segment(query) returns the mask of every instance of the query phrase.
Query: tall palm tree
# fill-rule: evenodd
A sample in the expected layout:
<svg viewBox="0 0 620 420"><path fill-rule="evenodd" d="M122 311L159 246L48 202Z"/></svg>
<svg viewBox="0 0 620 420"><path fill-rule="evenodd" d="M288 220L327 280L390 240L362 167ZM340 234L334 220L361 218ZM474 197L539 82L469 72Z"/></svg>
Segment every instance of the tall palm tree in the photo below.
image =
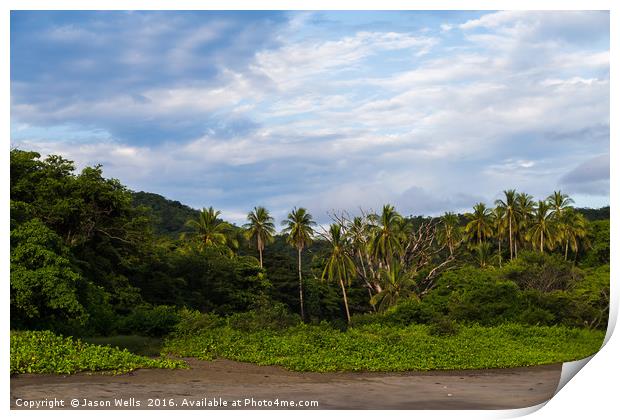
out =
<svg viewBox="0 0 620 420"><path fill-rule="evenodd" d="M546 199L550 207L550 214L556 222L559 230L558 235L563 237L562 240L566 238L565 245L565 259L567 259L569 236L570 222L577 222L574 218L571 220L566 217L568 211L573 209L571 205L575 202L566 194L562 194L560 190L554 192Z"/></svg>
<svg viewBox="0 0 620 420"><path fill-rule="evenodd" d="M268 210L264 207L254 207L253 211L249 212L247 216L248 223L244 225L248 239L255 240L259 254L260 267L263 268L263 254L262 254L266 244L272 242L275 232L274 219L270 215Z"/></svg>
<svg viewBox="0 0 620 420"><path fill-rule="evenodd" d="M345 307L348 325L351 321L346 291L345 284L350 285L351 280L355 275L356 269L353 261L346 249L346 239L339 224L331 224L327 239L331 246L330 254L322 274L322 279L326 279L339 282L343 295L343 299Z"/></svg>
<svg viewBox="0 0 620 420"><path fill-rule="evenodd" d="M458 216L454 213L450 212L446 212L441 218L441 222L442 228L440 232L440 239L448 248L451 256L453 256L455 246L459 239L459 227L458 229L459 221Z"/></svg>
<svg viewBox="0 0 620 420"><path fill-rule="evenodd" d="M288 215L286 220L281 223L286 226L283 232L288 235L287 241L298 250L298 255L299 294L300 298L300 313L303 321L305 319L304 314L303 285L301 263L301 254L304 248L311 244L314 231L312 226L316 225L311 216L305 208L294 208Z"/></svg>
<svg viewBox="0 0 620 420"><path fill-rule="evenodd" d="M509 239L510 255L510 259L514 258L513 257L513 253L514 249L513 242L514 237L513 235L513 231L516 226L516 211L517 207L516 198L516 191L513 189L509 190L504 190L505 200L499 199L495 201L496 206L502 207L507 221L508 221Z"/></svg>
<svg viewBox="0 0 620 420"><path fill-rule="evenodd" d="M498 206L493 209L491 213L492 224L493 230L498 241L498 256L499 266L502 267L502 244L506 230L507 226L503 208Z"/></svg>
<svg viewBox="0 0 620 420"><path fill-rule="evenodd" d="M208 209L203 208L199 214L197 219L191 219L186 222L186 226L193 230L189 235L199 240L200 249L213 247L233 245L234 239L231 237L232 229L231 225L219 219L221 212L209 207Z"/></svg>
<svg viewBox="0 0 620 420"><path fill-rule="evenodd" d="M547 199L547 201L550 206L551 215L557 219L561 219L564 211L572 207L571 206L575 201L566 194L564 194L560 191L554 191Z"/></svg>
<svg viewBox="0 0 620 420"><path fill-rule="evenodd" d="M564 254L565 260L567 260L569 247L576 255L579 249L579 243L583 241L587 236L588 231L587 228L587 222L585 218L582 214L575 211L571 208L566 208L559 222L559 227L560 231L559 234L564 245Z"/></svg>
<svg viewBox="0 0 620 420"><path fill-rule="evenodd" d="M518 245L525 242L527 234L527 231L534 212L535 204L532 196L526 193L518 193L516 197L516 203L517 203L515 215L516 223L514 247L514 253L515 259L518 255Z"/></svg>
<svg viewBox="0 0 620 420"><path fill-rule="evenodd" d="M547 248L551 248L555 242L557 231L553 218L550 211L550 206L548 202L540 200L537 205L529 232L529 237L532 242L532 244L539 248L540 252L544 252L545 244Z"/></svg>
<svg viewBox="0 0 620 420"><path fill-rule="evenodd" d="M392 205L385 204L380 215L374 215L376 225L371 244L372 251L374 256L385 264L385 266L389 266L391 260L398 254L402 253L401 230L403 220L402 216L398 213Z"/></svg>
<svg viewBox="0 0 620 420"><path fill-rule="evenodd" d="M480 202L474 205L474 213L466 213L465 216L470 220L464 229L469 234L472 239L477 239L479 245L492 234L491 223L491 215L490 211L485 204Z"/></svg>

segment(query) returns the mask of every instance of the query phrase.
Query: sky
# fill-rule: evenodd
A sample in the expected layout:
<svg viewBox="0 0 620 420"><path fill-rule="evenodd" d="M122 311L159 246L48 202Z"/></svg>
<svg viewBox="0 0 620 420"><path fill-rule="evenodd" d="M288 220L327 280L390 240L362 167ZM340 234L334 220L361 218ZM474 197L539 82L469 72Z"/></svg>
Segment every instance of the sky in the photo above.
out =
<svg viewBox="0 0 620 420"><path fill-rule="evenodd" d="M478 200L490 205L507 189L515 188L542 199L558 188L572 196L579 207L598 207L609 204L609 92L609 12L533 11L254 12L129 12L11 11L11 147L62 156L75 161L78 168L102 163L105 176L117 178L131 190L154 192L196 208L214 206L226 220L242 224L248 211L259 205L267 207L279 222L294 206L307 208L318 222L327 222L331 211L379 210L383 203L393 203L403 215L437 215L447 211L467 212Z"/></svg>

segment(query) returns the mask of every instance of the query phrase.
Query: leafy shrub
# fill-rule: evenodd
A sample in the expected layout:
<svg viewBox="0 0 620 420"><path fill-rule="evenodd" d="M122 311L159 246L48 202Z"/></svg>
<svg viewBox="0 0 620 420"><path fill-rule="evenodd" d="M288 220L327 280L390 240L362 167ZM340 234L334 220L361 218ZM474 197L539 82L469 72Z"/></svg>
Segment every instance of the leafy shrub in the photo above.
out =
<svg viewBox="0 0 620 420"><path fill-rule="evenodd" d="M581 281L576 284L572 292L578 305L577 310L582 325L592 328L606 329L608 321L610 304L610 265L604 265L598 267L585 270L584 277Z"/></svg>
<svg viewBox="0 0 620 420"><path fill-rule="evenodd" d="M575 269L563 260L534 253L524 253L503 270L483 269L468 266L444 273L437 279L436 286L421 299L405 299L381 314L354 315L352 322L355 327L373 324L403 326L415 324L435 324L437 320L446 318L459 322L472 323L491 326L508 322L532 325L563 325L571 327L606 328L609 309L609 265L583 270ZM559 283L552 285L552 279L543 280L538 286L521 288L509 278L513 278L525 285L536 283L528 278L536 273L546 276L560 275ZM432 331L439 331L436 325Z"/></svg>
<svg viewBox="0 0 620 420"><path fill-rule="evenodd" d="M10 374L21 373L71 374L83 371L107 371L115 373L125 373L140 368L183 368L188 366L182 361L166 359L151 359L133 354L126 350L104 346L85 344L81 340L57 335L49 331L24 331L16 332L12 331L10 337Z"/></svg>
<svg viewBox="0 0 620 420"><path fill-rule="evenodd" d="M456 322L447 317L437 317L434 321L429 328L429 334L433 336L452 336L458 334L458 326Z"/></svg>
<svg viewBox="0 0 620 420"><path fill-rule="evenodd" d="M581 277L579 270L575 269L571 262L567 262L561 257L556 255L530 251L521 251L517 257L504 266L502 270L502 277L518 284L521 289L534 289L544 292L550 292L556 290L567 290L577 282Z"/></svg>
<svg viewBox="0 0 620 420"><path fill-rule="evenodd" d="M538 307L531 307L526 309L520 313L517 319L520 323L531 325L550 325L554 324L556 316L548 310Z"/></svg>
<svg viewBox="0 0 620 420"><path fill-rule="evenodd" d="M275 330L283 329L292 326L296 325L302 321L298 315L290 313L286 305L274 302L269 305L261 305L256 307L248 312L235 314L228 317L228 324L232 327L239 330L244 331Z"/></svg>
<svg viewBox="0 0 620 420"><path fill-rule="evenodd" d="M479 323L483 325L496 325L505 321L513 318L515 313L519 312L518 287L514 282L498 281L493 280L486 283L478 283L474 285L475 287L468 288L458 295L454 294L448 304L449 316L454 319Z"/></svg>
<svg viewBox="0 0 620 420"><path fill-rule="evenodd" d="M87 315L79 299L77 288L84 280L71 264L69 250L63 243L62 238L44 224L38 219L33 219L10 231L11 255L10 264L11 308L13 327L29 327L45 325L58 321L63 322L74 320L81 324L86 320Z"/></svg>
<svg viewBox="0 0 620 420"><path fill-rule="evenodd" d="M351 314L351 327L358 327L370 324L384 324L385 321L385 317L384 313L364 313L360 314Z"/></svg>
<svg viewBox="0 0 620 420"><path fill-rule="evenodd" d="M117 329L120 334L139 334L154 337L161 337L173 331L180 319L178 313L174 307L162 305L152 307L148 306L139 307L119 321Z"/></svg>
<svg viewBox="0 0 620 420"><path fill-rule="evenodd" d="M201 313L200 311L183 308L178 313L179 321L175 327L174 335L184 335L195 334L210 327L220 327L225 324L225 320L216 314L208 313Z"/></svg>
<svg viewBox="0 0 620 420"><path fill-rule="evenodd" d="M609 312L609 266L602 266L595 269L588 269L584 271L584 275L567 291L558 290L548 293L544 293L537 290L526 290L521 293L521 299L527 308L525 313L520 320L524 322L533 323L527 316L535 312L542 316L542 311L552 315L552 320L548 315L546 324L562 324L568 326L606 329ZM536 323L544 324L542 319L538 319Z"/></svg>
<svg viewBox="0 0 620 420"><path fill-rule="evenodd" d="M594 267L604 265L608 265L610 262L610 220L599 220L590 223L589 228L588 241L590 245L581 260L584 266Z"/></svg>
<svg viewBox="0 0 620 420"><path fill-rule="evenodd" d="M396 305L386 311L384 318L385 318L385 322L397 325L406 325L431 322L439 316L441 315L433 303L432 299L421 300L415 299L406 299L408 300L403 300Z"/></svg>

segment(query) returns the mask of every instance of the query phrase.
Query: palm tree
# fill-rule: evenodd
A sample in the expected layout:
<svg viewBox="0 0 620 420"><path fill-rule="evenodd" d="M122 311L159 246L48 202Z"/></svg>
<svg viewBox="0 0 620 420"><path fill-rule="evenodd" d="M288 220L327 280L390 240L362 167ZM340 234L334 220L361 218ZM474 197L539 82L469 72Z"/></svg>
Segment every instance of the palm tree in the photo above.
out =
<svg viewBox="0 0 620 420"><path fill-rule="evenodd" d="M221 246L234 245L234 239L231 240L232 226L218 218L221 212L213 209L213 207L203 208L199 214L197 220L191 219L186 222L186 226L192 229L191 236L198 239L200 248L202 249Z"/></svg>
<svg viewBox="0 0 620 420"><path fill-rule="evenodd" d="M300 295L300 312L303 321L304 319L303 285L301 263L301 254L305 246L311 245L312 237L314 233L312 226L316 225L311 216L305 208L294 208L288 215L286 220L281 223L286 226L283 232L288 235L288 242L297 249L298 253L299 297Z"/></svg>
<svg viewBox="0 0 620 420"><path fill-rule="evenodd" d="M384 205L380 216L373 215L377 225L374 230L371 246L374 256L389 267L390 260L397 254L402 253L401 230L403 219L401 215L397 213L392 205Z"/></svg>
<svg viewBox="0 0 620 420"><path fill-rule="evenodd" d="M348 324L350 325L351 320L345 286L345 282L350 286L351 279L355 274L356 270L354 262L346 250L346 241L339 224L331 224L327 239L331 246L330 255L322 274L322 279L326 278L330 281L338 281L341 286Z"/></svg>
<svg viewBox="0 0 620 420"><path fill-rule="evenodd" d="M529 232L530 239L535 246L539 246L540 253L544 252L545 244L549 249L554 244L556 237L556 232L557 232L553 217L551 215L549 202L540 200L537 205Z"/></svg>
<svg viewBox="0 0 620 420"><path fill-rule="evenodd" d="M273 236L275 233L275 227L273 221L274 220L270 215L268 210L263 207L254 207L253 211L249 212L247 216L248 223L244 225L248 239L256 241L257 247L259 254L260 267L263 268L263 257L262 253L266 244L273 241Z"/></svg>
<svg viewBox="0 0 620 420"><path fill-rule="evenodd" d="M571 222L576 222L574 216L568 216L574 220L571 220L566 217L568 211L573 209L571 205L574 201L567 195L558 190L553 192L546 200L550 207L550 213L556 222L560 231L558 233L561 238L565 243L565 259L567 259L568 249L571 232L569 232Z"/></svg>
<svg viewBox="0 0 620 420"><path fill-rule="evenodd" d="M506 231L506 220L503 208L499 206L494 208L491 214L493 229L498 240L498 254L499 266L502 267L502 243L504 239L504 235Z"/></svg>
<svg viewBox="0 0 620 420"><path fill-rule="evenodd" d="M582 214L575 211L571 208L566 208L563 213L559 223L561 239L565 246L564 253L565 260L567 261L569 246L576 256L579 249L579 242L583 241L587 236L587 222L585 218Z"/></svg>
<svg viewBox="0 0 620 420"><path fill-rule="evenodd" d="M554 191L547 199L547 201L550 206L551 211L551 215L557 219L561 219L564 211L573 207L569 206L574 203L574 200L567 195L560 192L562 191Z"/></svg>
<svg viewBox="0 0 620 420"><path fill-rule="evenodd" d="M532 196L526 193L518 193L516 197L516 203L517 203L515 215L516 223L514 249L514 253L515 259L518 255L518 244L525 242L525 238L527 235L527 231L529 228L529 224L533 215L535 206Z"/></svg>
<svg viewBox="0 0 620 420"><path fill-rule="evenodd" d="M459 222L458 216L451 212L446 212L441 218L442 228L440 232L440 238L443 243L448 246L451 258L453 256L455 244L458 242L459 230L458 226Z"/></svg>
<svg viewBox="0 0 620 420"><path fill-rule="evenodd" d="M511 260L513 257L513 230L516 226L516 211L517 207L516 198L516 191L513 189L509 190L504 190L505 200L498 199L495 203L499 207L503 208L505 216L508 222L509 236L510 258Z"/></svg>
<svg viewBox="0 0 620 420"><path fill-rule="evenodd" d="M491 223L491 213L484 203L478 203L473 207L474 211L473 213L466 213L465 216L471 221L465 226L465 231L470 234L470 238L476 238L479 245L492 234Z"/></svg>
<svg viewBox="0 0 620 420"><path fill-rule="evenodd" d="M394 260L390 266L383 268L379 271L379 277L382 284L382 290L371 298L371 305L377 305L379 311L383 311L396 303L401 296L406 295L412 296L418 298L410 289L413 284L413 279L410 274L405 271L398 260Z"/></svg>

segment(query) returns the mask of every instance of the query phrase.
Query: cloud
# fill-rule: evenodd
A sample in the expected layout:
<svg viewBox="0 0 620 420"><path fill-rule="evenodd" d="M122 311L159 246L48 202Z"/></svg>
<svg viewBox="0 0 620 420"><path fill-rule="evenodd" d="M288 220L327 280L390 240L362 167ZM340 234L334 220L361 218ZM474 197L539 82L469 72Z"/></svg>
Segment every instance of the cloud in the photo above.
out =
<svg viewBox="0 0 620 420"><path fill-rule="evenodd" d="M420 215L439 215L449 211L463 212L466 211L476 203L485 199L479 195L460 193L453 194L446 196L437 191L429 191L419 186L412 186L402 193L396 202L398 207L403 209L405 213Z"/></svg>
<svg viewBox="0 0 620 420"><path fill-rule="evenodd" d="M279 218L296 205L305 205L323 222L331 209L379 208L385 202L396 203L403 213L437 214L447 210L469 209L476 201L490 202L501 190L514 187L544 198L559 186L606 196L609 182L604 179L578 182L568 173L583 163L583 156L601 156L609 153L609 31L605 12L385 13L378 17L371 13L171 12L106 13L16 12L11 15L11 82L12 144L66 156L82 165L103 163L107 175L119 178L132 188L157 192L197 207L214 205L236 218L258 204L267 205Z"/></svg>
<svg viewBox="0 0 620 420"><path fill-rule="evenodd" d="M561 42L574 43L586 45L609 37L609 13L605 11L595 12L567 11L559 13L540 11L501 11L493 13L486 14L476 19L471 19L459 25L460 29L467 31L483 29L498 33L515 38L530 40L537 42Z"/></svg>
<svg viewBox="0 0 620 420"><path fill-rule="evenodd" d="M559 183L568 189L567 190L577 193L593 195L609 195L610 167L610 155L606 154L594 157L582 163L562 176Z"/></svg>

